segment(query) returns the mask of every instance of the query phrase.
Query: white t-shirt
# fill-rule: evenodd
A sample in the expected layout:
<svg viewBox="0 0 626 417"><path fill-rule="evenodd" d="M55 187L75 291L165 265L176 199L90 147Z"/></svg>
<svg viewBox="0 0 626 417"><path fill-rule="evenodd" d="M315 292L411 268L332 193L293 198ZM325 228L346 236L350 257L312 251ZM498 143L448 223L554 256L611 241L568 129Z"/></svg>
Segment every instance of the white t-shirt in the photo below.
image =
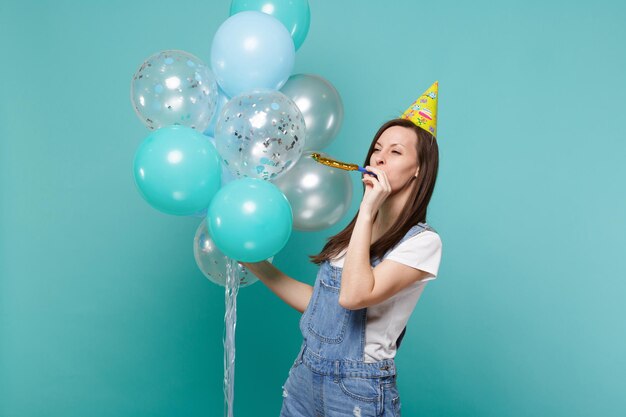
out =
<svg viewBox="0 0 626 417"><path fill-rule="evenodd" d="M392 260L426 272L429 276L408 287L381 303L367 308L366 335L364 358L364 362L374 362L394 358L397 350L396 342L405 327L414 308L427 282L436 279L441 258L442 245L440 237L436 232L425 230L409 238L390 251L384 259ZM339 256L329 261L331 265L343 268L344 259L347 248Z"/></svg>

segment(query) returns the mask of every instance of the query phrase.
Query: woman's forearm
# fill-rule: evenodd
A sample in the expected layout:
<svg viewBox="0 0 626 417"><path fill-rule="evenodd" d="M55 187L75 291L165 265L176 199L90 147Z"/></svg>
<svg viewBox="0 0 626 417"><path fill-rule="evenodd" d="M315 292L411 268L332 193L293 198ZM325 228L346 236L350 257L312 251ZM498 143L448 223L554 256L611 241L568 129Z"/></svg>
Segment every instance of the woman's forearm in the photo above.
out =
<svg viewBox="0 0 626 417"><path fill-rule="evenodd" d="M339 302L342 306L349 309L359 304L361 300L366 298L372 292L374 285L374 276L371 268L370 259L370 249L372 233L373 215L366 210L361 210L358 215L349 244L344 263L341 280L341 286Z"/></svg>
<svg viewBox="0 0 626 417"><path fill-rule="evenodd" d="M289 305L301 313L303 313L307 307L311 298L313 291L313 287L290 277L285 274L268 261L251 263L239 262L263 282L268 288Z"/></svg>

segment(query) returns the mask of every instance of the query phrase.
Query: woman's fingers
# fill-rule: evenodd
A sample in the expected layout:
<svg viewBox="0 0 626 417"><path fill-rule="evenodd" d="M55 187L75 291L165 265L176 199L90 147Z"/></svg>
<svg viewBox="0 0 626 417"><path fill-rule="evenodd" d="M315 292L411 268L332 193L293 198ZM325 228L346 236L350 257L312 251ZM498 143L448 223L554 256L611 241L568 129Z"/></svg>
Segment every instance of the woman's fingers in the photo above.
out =
<svg viewBox="0 0 626 417"><path fill-rule="evenodd" d="M376 174L378 178L377 179L378 181L381 185L386 191L390 191L391 189L390 185L386 176L385 172L377 168L369 166L367 166L364 168Z"/></svg>
<svg viewBox="0 0 626 417"><path fill-rule="evenodd" d="M367 185L375 186L374 185L373 177L367 174L361 179Z"/></svg>

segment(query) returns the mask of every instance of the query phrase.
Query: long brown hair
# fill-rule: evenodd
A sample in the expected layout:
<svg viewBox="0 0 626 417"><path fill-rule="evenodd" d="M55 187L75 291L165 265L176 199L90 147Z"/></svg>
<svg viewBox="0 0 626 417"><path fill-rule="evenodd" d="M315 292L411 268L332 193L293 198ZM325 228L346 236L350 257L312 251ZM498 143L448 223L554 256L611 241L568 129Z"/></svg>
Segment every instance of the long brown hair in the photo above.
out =
<svg viewBox="0 0 626 417"><path fill-rule="evenodd" d="M385 130L393 126L402 126L413 130L417 136L416 146L419 171L417 178L413 179L412 189L406 203L406 207L388 231L370 247L370 260L380 259L384 254L398 243L413 226L419 222L426 222L427 209L435 186L437 176L439 160L437 142L433 136L423 129L418 127L409 120L403 119L393 119L382 125L372 141L363 166L370 165L370 159L379 138ZM351 222L339 233L327 239L327 242L320 253L316 255L309 255L311 262L320 265L323 261L335 258L348 245L359 213L357 212ZM365 184L363 184L363 192L365 192Z"/></svg>

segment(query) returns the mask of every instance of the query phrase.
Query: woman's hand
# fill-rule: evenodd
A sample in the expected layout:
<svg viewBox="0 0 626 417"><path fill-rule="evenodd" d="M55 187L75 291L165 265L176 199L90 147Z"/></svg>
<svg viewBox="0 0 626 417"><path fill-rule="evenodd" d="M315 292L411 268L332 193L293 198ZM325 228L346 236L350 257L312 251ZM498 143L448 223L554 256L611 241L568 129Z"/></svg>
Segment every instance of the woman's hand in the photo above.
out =
<svg viewBox="0 0 626 417"><path fill-rule="evenodd" d="M362 180L366 187L361 204L360 211L364 211L373 216L377 213L382 204L391 192L391 187L384 171L374 167L366 166L365 169L372 172L377 175L378 178L368 174L364 174Z"/></svg>
<svg viewBox="0 0 626 417"><path fill-rule="evenodd" d="M239 264L246 268L250 270L252 269L256 266L258 266L264 262L266 261L264 259L263 261L255 262L249 262L237 261Z"/></svg>
<svg viewBox="0 0 626 417"><path fill-rule="evenodd" d="M252 268L256 264L258 264L264 261L253 263L249 262L237 261L239 264L248 269Z"/></svg>

